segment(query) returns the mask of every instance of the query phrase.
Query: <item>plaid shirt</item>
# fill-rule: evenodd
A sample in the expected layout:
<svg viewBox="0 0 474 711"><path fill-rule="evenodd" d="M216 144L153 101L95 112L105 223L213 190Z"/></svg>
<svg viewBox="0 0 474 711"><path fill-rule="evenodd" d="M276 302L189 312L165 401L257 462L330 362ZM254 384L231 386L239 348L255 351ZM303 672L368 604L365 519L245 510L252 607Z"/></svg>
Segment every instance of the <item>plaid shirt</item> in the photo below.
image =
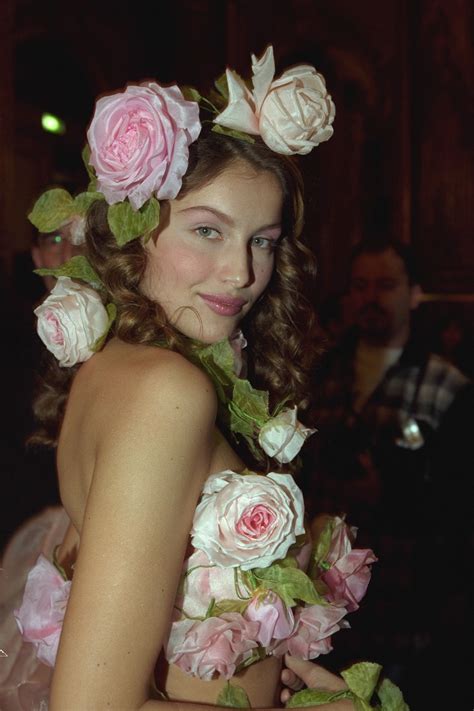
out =
<svg viewBox="0 0 474 711"><path fill-rule="evenodd" d="M461 527L469 529L468 496L463 490L474 472L472 464L472 427L474 407L474 387L456 368L412 341L408 343L397 362L388 370L359 413L353 409L354 363L357 342L352 333L343 343L329 352L317 374L315 393L316 408L310 423L318 430L308 441L304 455L302 483L310 516L325 512L346 514L349 523L358 527L357 547L372 547L380 561L374 565L367 597L351 622L352 629L335 656L340 664L363 657L386 663L395 662L404 664L420 644L430 644L436 595L432 593L433 574L442 560L451 560L450 574L459 578L456 584L452 578L452 590L465 588L464 559L471 560L461 541L469 538ZM415 450L400 446L401 424L407 416L415 419L423 436L424 445Z"/></svg>

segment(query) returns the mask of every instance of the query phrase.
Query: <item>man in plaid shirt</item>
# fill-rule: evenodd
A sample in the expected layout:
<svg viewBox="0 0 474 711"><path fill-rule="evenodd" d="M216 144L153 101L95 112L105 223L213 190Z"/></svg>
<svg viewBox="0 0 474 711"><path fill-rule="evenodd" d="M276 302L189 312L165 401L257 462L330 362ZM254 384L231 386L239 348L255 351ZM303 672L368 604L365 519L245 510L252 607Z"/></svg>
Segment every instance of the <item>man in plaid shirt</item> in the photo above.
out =
<svg viewBox="0 0 474 711"><path fill-rule="evenodd" d="M471 437L474 408L474 387L458 369L429 351L413 329L411 316L421 300L421 291L409 246L394 242L360 243L352 255L348 298L353 325L338 344L327 353L316 374L314 425L318 431L308 442L304 470L305 495L312 516L322 512L346 514L348 522L359 527L357 544L373 548L379 559L363 606L351 620L352 630L346 633L346 640L331 656L335 667L364 657L385 664L387 675L400 685L417 710L423 708L421 696L427 704L426 687L421 681L420 668L453 629L452 621L443 626L438 597L444 579L439 570L451 559L450 574L451 598L459 588L463 602L467 593L463 569L469 557L468 497L461 492L474 472Z"/></svg>

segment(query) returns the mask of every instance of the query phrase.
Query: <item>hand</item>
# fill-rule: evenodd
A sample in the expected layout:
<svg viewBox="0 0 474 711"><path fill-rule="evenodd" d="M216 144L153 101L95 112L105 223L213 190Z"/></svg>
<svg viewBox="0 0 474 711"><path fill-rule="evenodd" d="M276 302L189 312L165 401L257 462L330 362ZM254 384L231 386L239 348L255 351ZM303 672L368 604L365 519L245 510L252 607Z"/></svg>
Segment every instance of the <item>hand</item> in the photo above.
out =
<svg viewBox="0 0 474 711"><path fill-rule="evenodd" d="M329 691L339 691L348 687L341 677L330 672L317 664L288 655L286 655L285 660L286 668L282 669L281 679L285 687L281 692L280 699L282 703L286 703L291 696L292 692L300 690L305 686L309 688L317 688ZM340 701L341 708L353 709L352 703L347 701ZM337 707L333 703L331 707L335 711Z"/></svg>

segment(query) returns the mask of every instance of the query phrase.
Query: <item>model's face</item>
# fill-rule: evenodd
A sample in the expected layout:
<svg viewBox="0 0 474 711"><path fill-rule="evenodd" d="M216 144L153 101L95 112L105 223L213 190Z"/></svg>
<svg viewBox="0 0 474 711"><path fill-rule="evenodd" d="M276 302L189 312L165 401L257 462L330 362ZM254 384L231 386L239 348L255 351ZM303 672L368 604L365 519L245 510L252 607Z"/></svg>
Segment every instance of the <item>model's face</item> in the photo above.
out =
<svg viewBox="0 0 474 711"><path fill-rule="evenodd" d="M147 242L148 262L141 288L144 293L160 303L170 321L186 336L208 343L212 343L232 335L242 318L247 314L268 285L273 271L275 246L281 234L282 192L276 176L267 172L256 172L245 163L234 163L207 185L168 203L169 214L162 215L162 223L156 240Z"/></svg>
<svg viewBox="0 0 474 711"><path fill-rule="evenodd" d="M410 285L403 261L392 248L378 254L362 254L353 262L351 274L350 291L350 306L354 320L363 336L369 341L381 345L402 346L408 338L410 325L410 311L418 306L419 287Z"/></svg>

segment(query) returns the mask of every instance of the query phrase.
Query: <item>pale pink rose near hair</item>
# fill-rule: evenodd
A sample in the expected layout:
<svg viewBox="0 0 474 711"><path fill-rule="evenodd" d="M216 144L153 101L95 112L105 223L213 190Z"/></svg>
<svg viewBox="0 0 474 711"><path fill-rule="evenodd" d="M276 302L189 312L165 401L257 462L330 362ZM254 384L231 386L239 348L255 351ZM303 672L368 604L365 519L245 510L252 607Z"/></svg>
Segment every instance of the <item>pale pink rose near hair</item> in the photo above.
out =
<svg viewBox="0 0 474 711"><path fill-rule="evenodd" d="M349 625L342 619L347 612L345 608L329 605L311 605L311 606L295 608L295 621L294 630L291 636L271 648L271 653L276 656L281 656L286 653L300 657L306 660L313 659L332 650L331 635L340 629Z"/></svg>
<svg viewBox="0 0 474 711"><path fill-rule="evenodd" d="M258 631L257 640L261 646L268 647L272 640L279 640L287 638L292 632L294 625L294 616L291 608L286 606L278 595L271 591L267 591L254 597L244 612L244 617L248 620L259 623L260 626Z"/></svg>
<svg viewBox="0 0 474 711"><path fill-rule="evenodd" d="M92 349L95 343L105 332L108 326L108 314L97 292L87 286L77 283L66 277L59 277L56 284L48 296L34 312L37 317L37 330L39 336L47 348L57 359L61 367L70 367L78 363L88 360L94 353Z"/></svg>
<svg viewBox="0 0 474 711"><path fill-rule="evenodd" d="M291 545L295 543L296 537L304 533L304 506L302 494L291 475L274 473L263 476L255 474L243 475L227 470L210 476L205 483L201 500L196 509L191 533L193 546L205 552L211 561L220 567L239 567L243 570L269 566L276 560L283 559Z"/></svg>
<svg viewBox="0 0 474 711"><path fill-rule="evenodd" d="M70 590L71 582L63 579L55 567L42 553L28 575L22 603L19 609L14 611L15 618L24 640L35 645L38 659L48 666L54 667L64 617Z"/></svg>
<svg viewBox="0 0 474 711"><path fill-rule="evenodd" d="M201 128L198 103L185 100L178 86L162 87L153 82L129 86L122 92L103 97L97 101L95 112L87 134L90 151L90 163L97 175L97 189L103 193L108 203L112 205L128 198L133 208L137 211L152 195L159 199L172 199L176 197L181 187L183 176L187 169L189 156L189 145L198 138Z"/></svg>
<svg viewBox="0 0 474 711"><path fill-rule="evenodd" d="M292 408L285 408L277 415L266 422L260 430L258 440L260 445L265 452L269 456L274 458L281 463L287 463L292 461L297 455L308 437L313 434L316 430L304 426L297 419L297 407Z"/></svg>
<svg viewBox="0 0 474 711"><path fill-rule="evenodd" d="M184 672L204 680L209 681L217 675L230 679L234 674L238 665L248 659L252 654L252 650L258 646L256 639L260 623L247 621L239 613L225 613L218 617L210 617L203 621L198 621L187 619L173 623L166 649L166 657L169 663L174 663Z"/></svg>
<svg viewBox="0 0 474 711"><path fill-rule="evenodd" d="M183 568L184 579L181 592L176 599L176 607L184 611L185 616L194 617L204 617L212 599L218 602L225 599L238 599L238 593L236 589L234 568L221 568L212 563L203 551L197 550L185 561ZM248 593L242 581L238 590L243 594Z"/></svg>
<svg viewBox="0 0 474 711"><path fill-rule="evenodd" d="M328 140L333 134L332 124L335 117L335 107L331 97L327 92L324 79L311 65L299 65L285 71L278 80L274 80L275 67L273 49L270 45L259 60L252 54L253 92L249 91L242 79L234 72L228 69L226 73L229 91L229 102L225 110L215 118L215 123L232 129L260 135L265 143L275 152L283 154L306 154L321 143Z"/></svg>
<svg viewBox="0 0 474 711"><path fill-rule="evenodd" d="M349 613L358 609L360 600L364 597L371 577L371 570L369 566L378 560L371 549L355 549L341 558L328 570L320 576L329 589L329 594L325 595L329 601L344 604Z"/></svg>

